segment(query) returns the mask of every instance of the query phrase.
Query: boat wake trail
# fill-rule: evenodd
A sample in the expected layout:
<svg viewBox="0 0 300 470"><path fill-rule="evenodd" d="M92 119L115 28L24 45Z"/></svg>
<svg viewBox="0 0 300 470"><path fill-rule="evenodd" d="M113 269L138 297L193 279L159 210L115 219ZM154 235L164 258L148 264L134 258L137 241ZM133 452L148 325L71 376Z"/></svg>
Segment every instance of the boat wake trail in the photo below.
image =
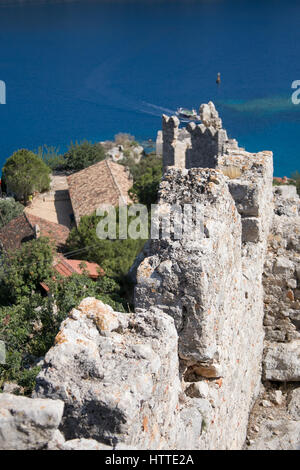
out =
<svg viewBox="0 0 300 470"><path fill-rule="evenodd" d="M157 105L143 101L142 103L145 107L145 111L146 111L148 107L148 110L152 110L153 114L157 115L158 116L162 116L160 115L164 113L168 114L173 115L176 113L176 110Z"/></svg>

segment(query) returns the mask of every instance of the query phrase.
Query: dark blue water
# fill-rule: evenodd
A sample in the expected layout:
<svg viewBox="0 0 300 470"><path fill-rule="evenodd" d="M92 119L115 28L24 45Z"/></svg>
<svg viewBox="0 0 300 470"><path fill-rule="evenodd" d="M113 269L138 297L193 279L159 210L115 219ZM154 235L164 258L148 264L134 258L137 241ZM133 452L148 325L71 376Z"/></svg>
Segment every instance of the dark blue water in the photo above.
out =
<svg viewBox="0 0 300 470"><path fill-rule="evenodd" d="M86 138L93 141L111 139L118 132L128 132L140 139L154 138L161 125L161 115L164 109L171 112L179 106L195 107L211 99L216 103L228 132L250 151L274 150L276 175L287 175L300 168L300 107L291 103L291 82L300 78L300 2L296 0L184 0L86 1L39 3L28 5L0 5L0 80L5 80L7 87L7 105L0 105L0 164L14 151L22 147L34 149L43 144L59 146L63 151L70 142ZM222 74L222 85L218 88L215 82L218 71Z"/></svg>

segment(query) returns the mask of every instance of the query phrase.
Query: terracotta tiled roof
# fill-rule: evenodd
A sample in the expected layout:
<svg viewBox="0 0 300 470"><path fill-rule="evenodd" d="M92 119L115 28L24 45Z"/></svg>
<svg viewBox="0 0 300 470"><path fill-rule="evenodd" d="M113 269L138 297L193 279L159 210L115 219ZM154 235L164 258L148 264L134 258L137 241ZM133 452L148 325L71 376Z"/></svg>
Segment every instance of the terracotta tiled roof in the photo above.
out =
<svg viewBox="0 0 300 470"><path fill-rule="evenodd" d="M102 204L108 204L117 207L119 204L119 199L126 203L131 202L127 192L132 186L132 180L127 170L124 166L118 164L107 160L105 160L95 164L68 177L68 181L70 197L77 225L80 219L84 215L91 215Z"/></svg>
<svg viewBox="0 0 300 470"><path fill-rule="evenodd" d="M98 264L82 260L71 260L64 258L60 257L59 261L54 267L55 271L65 277L69 277L74 273L83 274L86 270L90 278L97 278L101 275L105 274L102 268ZM84 268L81 268L80 264L84 264Z"/></svg>
<svg viewBox="0 0 300 470"><path fill-rule="evenodd" d="M82 260L72 260L66 259L61 255L56 258L56 263L54 266L54 270L60 275L64 277L70 277L73 273L80 274L84 274L84 271L87 271L89 278L95 279L106 274L104 271L98 264ZM39 284L48 292L50 290L46 283L42 282ZM84 265L83 268L79 265Z"/></svg>
<svg viewBox="0 0 300 470"><path fill-rule="evenodd" d="M61 247L65 244L70 232L66 226L49 221L31 214L26 214L27 218L32 226L33 227L37 225L40 230L40 236L47 237L54 242L57 247Z"/></svg>
<svg viewBox="0 0 300 470"><path fill-rule="evenodd" d="M0 230L0 242L2 246L5 251L19 249L22 243L34 239L34 232L33 228L27 218L24 212L23 214L13 219Z"/></svg>

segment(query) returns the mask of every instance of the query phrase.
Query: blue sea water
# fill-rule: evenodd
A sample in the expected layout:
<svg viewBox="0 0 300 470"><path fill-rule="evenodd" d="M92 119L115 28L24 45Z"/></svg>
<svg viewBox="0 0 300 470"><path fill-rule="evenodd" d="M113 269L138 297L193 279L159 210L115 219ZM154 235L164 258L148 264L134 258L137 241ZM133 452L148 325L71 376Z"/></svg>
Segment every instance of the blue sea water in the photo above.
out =
<svg viewBox="0 0 300 470"><path fill-rule="evenodd" d="M228 133L249 151L270 150L274 151L275 173L284 176L300 168L300 105L291 104L292 82L300 78L300 1L293 0L99 0L68 2L0 3L0 80L5 81L7 89L7 105L0 105L0 165L18 148L36 149L43 144L59 146L63 152L71 141L86 139L93 141L112 139L117 132L129 132L141 140L155 137L161 126L161 112L171 113L180 106L197 108L200 103L212 100L216 103ZM220 86L216 85L217 72L221 72L222 82Z"/></svg>

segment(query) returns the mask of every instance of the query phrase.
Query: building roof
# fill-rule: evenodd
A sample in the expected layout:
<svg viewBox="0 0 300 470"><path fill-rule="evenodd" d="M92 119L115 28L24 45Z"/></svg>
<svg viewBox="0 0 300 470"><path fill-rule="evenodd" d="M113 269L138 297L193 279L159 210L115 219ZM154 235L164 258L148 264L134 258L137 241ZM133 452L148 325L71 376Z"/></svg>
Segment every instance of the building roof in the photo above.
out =
<svg viewBox="0 0 300 470"><path fill-rule="evenodd" d="M40 231L40 235L44 237L48 237L52 241L53 241L56 247L59 248L65 245L65 244L70 232L69 228L63 225L52 222L37 216L27 213L26 216L32 227L38 226Z"/></svg>
<svg viewBox="0 0 300 470"><path fill-rule="evenodd" d="M0 230L0 243L5 251L12 250L16 250L20 248L22 243L29 241L36 238L36 233L35 226L38 226L41 236L46 237L53 241L56 247L59 248L65 244L69 234L69 229L62 225L54 223L33 215L24 213L13 219Z"/></svg>
<svg viewBox="0 0 300 470"><path fill-rule="evenodd" d="M100 276L106 275L104 271L97 263L90 262L83 260L71 260L67 259L61 255L56 258L56 264L54 264L54 269L57 273L63 277L69 277L73 274L84 274L86 271L89 278L96 279ZM45 290L47 293L50 290L46 283L42 282L40 284Z"/></svg>
<svg viewBox="0 0 300 470"><path fill-rule="evenodd" d="M84 274L84 271L87 271L89 277L93 278L97 278L101 275L105 274L103 269L96 263L90 262L83 260L75 260L67 259L63 257L60 257L58 263L54 267L55 271L64 277L68 277L75 273L78 274ZM80 266L83 265L83 267Z"/></svg>
<svg viewBox="0 0 300 470"><path fill-rule="evenodd" d="M0 230L0 242L2 247L5 251L12 250L16 250L20 248L22 243L33 239L35 234L32 226L26 217L25 212L19 216L13 219Z"/></svg>
<svg viewBox="0 0 300 470"><path fill-rule="evenodd" d="M116 207L120 205L120 200L126 204L131 202L127 192L132 186L133 182L127 169L122 165L106 160L104 160L95 164L68 177L69 193L77 225L83 215L90 215L103 204L107 204Z"/></svg>

